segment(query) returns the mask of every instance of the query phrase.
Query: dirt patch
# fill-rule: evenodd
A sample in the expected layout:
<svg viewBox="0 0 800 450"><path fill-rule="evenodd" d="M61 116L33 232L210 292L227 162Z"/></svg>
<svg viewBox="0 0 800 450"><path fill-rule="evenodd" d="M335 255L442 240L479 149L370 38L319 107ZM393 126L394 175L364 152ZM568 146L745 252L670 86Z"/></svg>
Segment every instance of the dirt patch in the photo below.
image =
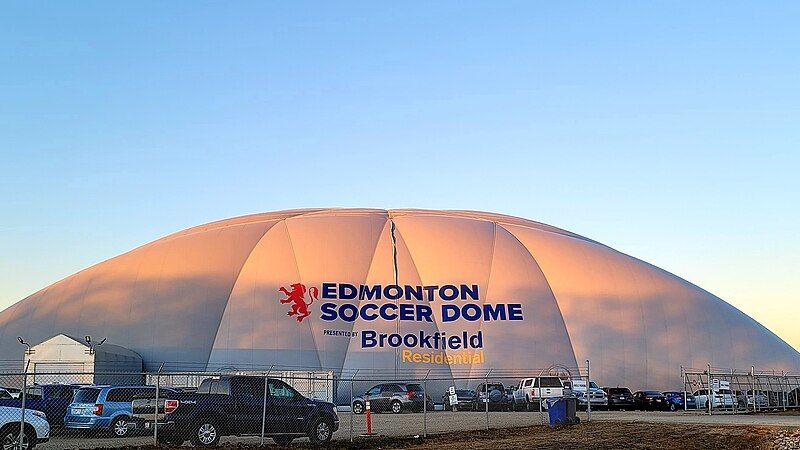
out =
<svg viewBox="0 0 800 450"><path fill-rule="evenodd" d="M426 439L411 437L396 438L382 437L367 439L359 438L355 442L337 441L323 447L333 450L388 449L451 450L491 450L524 448L559 449L660 449L664 448L742 450L760 449L769 450L800 449L800 428L756 426L740 426L673 424L631 422L627 423L593 422L568 428L554 429L539 426L531 427L458 432L436 435ZM308 444L297 443L287 447L298 449L319 448ZM256 447L240 444L223 447L243 449Z"/></svg>

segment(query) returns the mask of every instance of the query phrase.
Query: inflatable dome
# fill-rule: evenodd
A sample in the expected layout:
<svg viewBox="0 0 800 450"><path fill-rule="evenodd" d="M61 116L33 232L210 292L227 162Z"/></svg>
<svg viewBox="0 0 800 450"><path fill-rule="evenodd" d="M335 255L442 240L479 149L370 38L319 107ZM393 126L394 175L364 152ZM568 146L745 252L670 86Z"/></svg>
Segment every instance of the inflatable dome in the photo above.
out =
<svg viewBox="0 0 800 450"><path fill-rule="evenodd" d="M555 364L574 368L591 359L592 377L600 383L664 389L680 384L680 366L756 367L783 370L800 369L800 354L773 333L726 302L676 276L582 236L534 221L484 212L399 209L305 209L251 215L210 223L172 234L74 274L27 297L0 313L0 351L4 360L20 360L18 334L35 344L58 334L100 337L141 354L147 369L154 370L165 362L167 370L210 370L220 368L289 367L342 373L350 369L389 370L443 370L455 374L484 374L488 370L538 370Z"/></svg>

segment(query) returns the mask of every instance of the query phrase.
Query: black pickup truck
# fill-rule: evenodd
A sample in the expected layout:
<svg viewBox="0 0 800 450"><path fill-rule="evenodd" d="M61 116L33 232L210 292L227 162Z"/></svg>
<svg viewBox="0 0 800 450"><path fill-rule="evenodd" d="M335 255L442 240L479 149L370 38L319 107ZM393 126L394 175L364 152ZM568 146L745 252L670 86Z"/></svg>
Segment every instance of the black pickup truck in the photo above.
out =
<svg viewBox="0 0 800 450"><path fill-rule="evenodd" d="M264 386L265 378L250 376L222 376L204 379L195 392L166 392L158 398L135 398L132 403L133 422L137 428L151 429L157 420L159 442L168 445L180 445L187 440L198 446L216 446L221 436L261 435L263 426L264 435L273 439L276 443L284 445L299 437L307 436L313 443L328 442L340 425L334 404L306 398L282 380L269 378L267 384L265 409Z"/></svg>

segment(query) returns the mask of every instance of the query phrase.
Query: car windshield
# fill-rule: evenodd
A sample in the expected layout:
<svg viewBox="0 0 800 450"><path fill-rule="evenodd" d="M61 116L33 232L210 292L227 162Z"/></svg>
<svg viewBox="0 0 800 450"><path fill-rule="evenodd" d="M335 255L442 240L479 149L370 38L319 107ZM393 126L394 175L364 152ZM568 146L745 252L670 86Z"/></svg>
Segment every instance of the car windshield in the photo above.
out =
<svg viewBox="0 0 800 450"><path fill-rule="evenodd" d="M599 389L596 383L592 381L593 382L590 382L589 386L591 387L589 388Z"/></svg>
<svg viewBox="0 0 800 450"><path fill-rule="evenodd" d="M474 395L473 391L467 390L456 390L456 395L459 396L470 397Z"/></svg>
<svg viewBox="0 0 800 450"><path fill-rule="evenodd" d="M658 391L645 391L645 395L652 396L658 396L662 395L662 393Z"/></svg>
<svg viewBox="0 0 800 450"><path fill-rule="evenodd" d="M79 389L75 391L73 402L76 403L95 403L97 399L101 389Z"/></svg>
<svg viewBox="0 0 800 450"><path fill-rule="evenodd" d="M423 386L419 384L408 384L407 387L409 391L411 391L421 393L423 392Z"/></svg>

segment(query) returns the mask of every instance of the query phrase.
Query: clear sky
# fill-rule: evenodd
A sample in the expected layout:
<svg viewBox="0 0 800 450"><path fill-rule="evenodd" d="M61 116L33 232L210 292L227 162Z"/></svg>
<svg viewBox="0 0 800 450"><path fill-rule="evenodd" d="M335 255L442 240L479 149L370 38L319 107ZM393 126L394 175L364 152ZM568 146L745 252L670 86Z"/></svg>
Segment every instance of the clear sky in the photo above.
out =
<svg viewBox="0 0 800 450"><path fill-rule="evenodd" d="M171 232L216 219L260 211L317 206L460 208L494 211L541 221L579 233L668 270L724 298L800 349L800 39L798 2L316 2L18 2L3 3L0 24L0 302L2 308L71 273Z"/></svg>

